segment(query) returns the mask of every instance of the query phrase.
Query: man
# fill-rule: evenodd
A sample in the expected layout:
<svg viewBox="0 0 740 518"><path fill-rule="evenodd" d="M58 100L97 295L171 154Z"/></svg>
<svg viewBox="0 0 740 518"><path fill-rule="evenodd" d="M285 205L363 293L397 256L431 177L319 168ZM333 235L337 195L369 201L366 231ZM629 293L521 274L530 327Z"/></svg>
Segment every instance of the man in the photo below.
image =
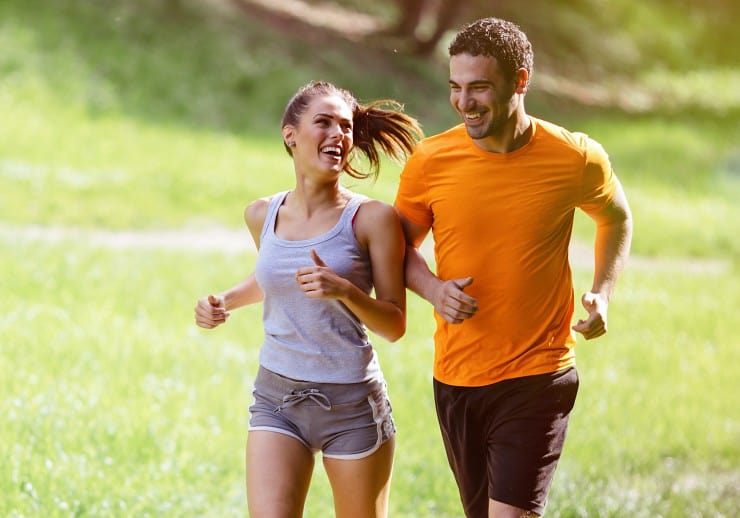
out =
<svg viewBox="0 0 740 518"><path fill-rule="evenodd" d="M408 287L434 305L436 322L434 372L435 404L448 459L457 482L466 517L540 516L565 439L569 414L575 401L578 385L574 354L576 332L591 340L607 332L607 306L629 251L633 224L628 203L603 148L593 139L527 115L524 104L534 58L529 40L514 23L488 17L465 26L450 44L450 101L463 123L421 142L403 170L396 200L407 239L406 280ZM575 302L568 253L575 207L584 210L596 223L595 268L592 288L581 299L587 315L571 327ZM429 270L418 249L431 228L435 244L436 275Z"/></svg>

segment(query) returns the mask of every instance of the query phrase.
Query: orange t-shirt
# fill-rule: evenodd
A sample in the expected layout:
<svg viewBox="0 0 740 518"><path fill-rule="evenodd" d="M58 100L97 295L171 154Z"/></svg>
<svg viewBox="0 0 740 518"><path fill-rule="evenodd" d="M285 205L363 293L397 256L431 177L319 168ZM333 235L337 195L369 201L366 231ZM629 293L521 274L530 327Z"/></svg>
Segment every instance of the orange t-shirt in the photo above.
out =
<svg viewBox="0 0 740 518"><path fill-rule="evenodd" d="M474 282L464 290L479 301L479 309L475 316L459 324L449 324L436 314L434 377L443 383L460 386L480 386L511 378L553 372L574 364L575 336L571 329L574 298L568 251L575 207L588 212L600 209L611 200L617 185L607 154L599 144L583 134L572 132L532 117L532 137L526 145L510 153L490 153L477 147L461 125L422 141L408 161L402 173L395 204L405 218L419 225L432 227L437 276L445 280L473 276Z"/></svg>

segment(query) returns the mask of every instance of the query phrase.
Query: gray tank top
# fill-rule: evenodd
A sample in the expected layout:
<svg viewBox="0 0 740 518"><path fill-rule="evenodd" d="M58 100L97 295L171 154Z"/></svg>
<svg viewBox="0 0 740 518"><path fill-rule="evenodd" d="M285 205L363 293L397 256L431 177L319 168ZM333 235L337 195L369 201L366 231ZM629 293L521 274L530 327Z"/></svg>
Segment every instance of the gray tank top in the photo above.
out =
<svg viewBox="0 0 740 518"><path fill-rule="evenodd" d="M274 233L278 211L288 192L275 195L270 201L260 239L260 247L255 269L256 279L264 294L263 309L263 321L265 336L259 359L262 366L278 374L298 380L328 383L353 383L382 378L377 356L369 340L364 324L339 301L334 299L309 299L299 288L295 278L296 269L314 264L309 251L314 248L324 262L338 274L369 294L373 288L369 256L359 245L354 234L353 219L365 196L355 194L347 204L335 226L327 232L311 239L295 241L281 239Z"/></svg>

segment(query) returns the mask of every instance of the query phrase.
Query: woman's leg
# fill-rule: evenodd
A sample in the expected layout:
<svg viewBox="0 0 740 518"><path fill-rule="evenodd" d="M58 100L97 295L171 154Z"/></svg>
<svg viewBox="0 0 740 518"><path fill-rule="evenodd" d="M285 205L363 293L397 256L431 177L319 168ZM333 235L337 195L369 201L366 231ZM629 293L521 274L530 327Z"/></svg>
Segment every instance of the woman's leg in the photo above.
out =
<svg viewBox="0 0 740 518"><path fill-rule="evenodd" d="M276 432L256 430L248 433L246 452L247 494L249 514L251 518L301 518L314 466L314 456L301 442L290 436Z"/></svg>
<svg viewBox="0 0 740 518"><path fill-rule="evenodd" d="M374 453L364 458L352 460L347 460L331 458L324 458L325 469L332 487L336 518L383 518L387 516L388 510L388 503L395 443L393 436Z"/></svg>

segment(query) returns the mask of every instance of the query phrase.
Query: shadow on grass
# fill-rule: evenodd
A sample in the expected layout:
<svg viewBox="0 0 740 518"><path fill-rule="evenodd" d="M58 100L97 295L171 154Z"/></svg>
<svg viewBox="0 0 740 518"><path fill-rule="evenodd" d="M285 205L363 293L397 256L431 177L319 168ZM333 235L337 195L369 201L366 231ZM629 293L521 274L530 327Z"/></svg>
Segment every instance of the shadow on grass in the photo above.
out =
<svg viewBox="0 0 740 518"><path fill-rule="evenodd" d="M312 79L327 79L352 90L360 98L396 97L414 106L414 114L434 115L429 98L446 103L446 86L437 75L438 69L380 45L347 39L325 27L312 26L293 19L282 19L268 10L256 8L228 9L229 2L218 0L200 3L173 0L81 2L77 1L9 0L0 10L6 31L17 41L8 47L0 66L7 76L38 76L60 97L82 106L92 116L120 113L165 124L181 125L222 132L260 132L277 125L285 103L299 86Z"/></svg>

